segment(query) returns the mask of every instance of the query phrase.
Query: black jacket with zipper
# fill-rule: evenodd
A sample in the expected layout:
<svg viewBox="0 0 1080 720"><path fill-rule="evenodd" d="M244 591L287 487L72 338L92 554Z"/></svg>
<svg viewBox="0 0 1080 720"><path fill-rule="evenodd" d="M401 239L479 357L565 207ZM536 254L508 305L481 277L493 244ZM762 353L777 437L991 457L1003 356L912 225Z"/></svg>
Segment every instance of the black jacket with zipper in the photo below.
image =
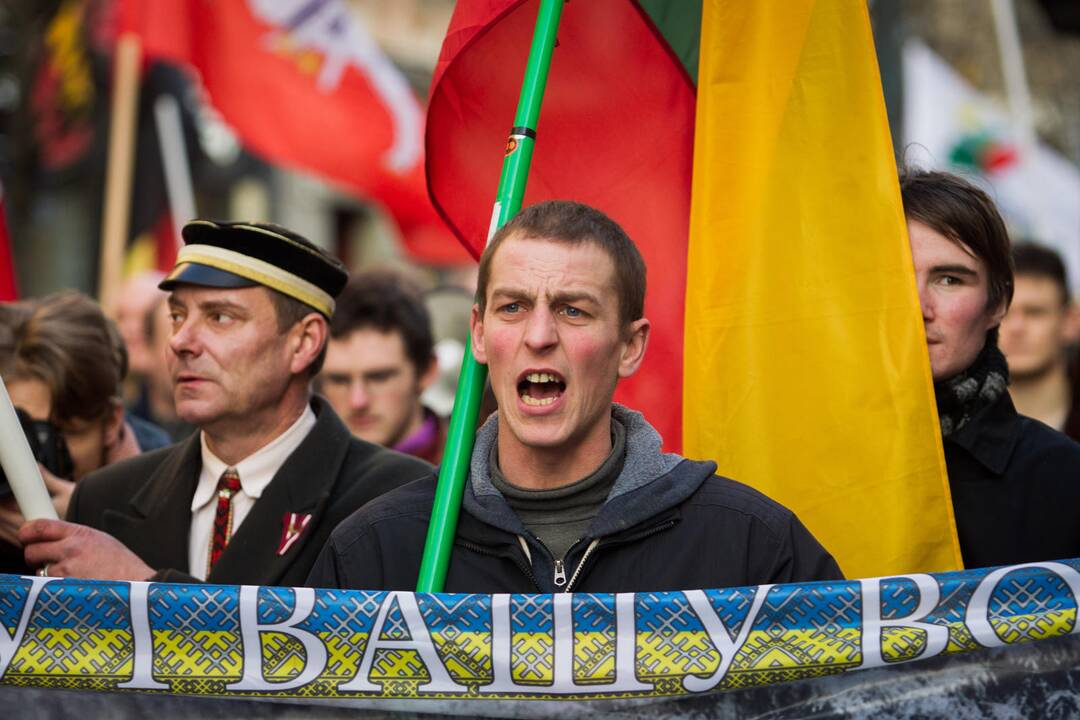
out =
<svg viewBox="0 0 1080 720"><path fill-rule="evenodd" d="M586 534L561 559L553 558L537 537L528 531L489 479L486 462L497 431L494 417L478 434L445 586L445 592L635 592L729 587L775 583L842 579L838 565L791 512L748 486L715 475L715 463L693 461L660 452L660 437L637 413L615 405L612 413L627 429L627 455L623 471ZM353 514L334 531L308 577L308 586L379 590L413 590L417 580L436 482L433 475L389 492Z"/></svg>

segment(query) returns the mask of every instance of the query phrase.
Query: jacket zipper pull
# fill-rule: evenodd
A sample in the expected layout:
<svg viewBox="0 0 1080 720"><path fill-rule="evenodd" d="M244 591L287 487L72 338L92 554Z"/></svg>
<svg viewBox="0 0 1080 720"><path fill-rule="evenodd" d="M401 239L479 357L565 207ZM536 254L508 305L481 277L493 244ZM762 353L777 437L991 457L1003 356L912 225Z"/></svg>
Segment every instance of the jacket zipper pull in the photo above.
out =
<svg viewBox="0 0 1080 720"><path fill-rule="evenodd" d="M554 586L561 587L566 584L567 580L563 561L557 558L554 562Z"/></svg>

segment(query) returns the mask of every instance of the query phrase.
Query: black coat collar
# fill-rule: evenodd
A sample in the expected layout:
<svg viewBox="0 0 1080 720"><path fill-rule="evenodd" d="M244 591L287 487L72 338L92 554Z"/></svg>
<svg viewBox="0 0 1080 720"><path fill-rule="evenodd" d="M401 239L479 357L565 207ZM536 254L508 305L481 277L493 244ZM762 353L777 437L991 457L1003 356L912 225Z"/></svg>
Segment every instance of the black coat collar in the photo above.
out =
<svg viewBox="0 0 1080 720"><path fill-rule="evenodd" d="M946 441L954 444L965 450L982 465L996 475L1001 475L1005 470L1012 456L1021 433L1021 421L1009 395L1006 391L994 403L980 411L966 424Z"/></svg>
<svg viewBox="0 0 1080 720"><path fill-rule="evenodd" d="M209 577L209 581L271 585L280 578L314 532L323 512L348 451L351 437L346 427L323 399L316 396L311 400L317 419L313 429L277 472L234 536ZM197 433L178 445L149 477L141 490L132 497L125 511L106 511L105 530L129 546L148 548L142 559L153 567L188 571L188 543L191 519L190 506L201 468L200 438ZM287 513L312 514L310 524L284 556L277 555L283 530L283 519Z"/></svg>
<svg viewBox="0 0 1080 720"><path fill-rule="evenodd" d="M289 567L306 542L313 536L332 493L335 480L348 452L351 436L342 422L321 398L315 397L311 403L317 415L316 424L299 446L279 469L232 538L207 579L211 582L221 582L274 585ZM283 532L283 520L288 513L311 514L310 524L285 555L277 555Z"/></svg>
<svg viewBox="0 0 1080 720"><path fill-rule="evenodd" d="M200 436L196 433L177 445L148 477L142 487L129 501L127 506L103 512L103 529L129 547L141 549L140 557L153 568L172 568L186 572L188 567L188 541L191 519L190 505L198 480L201 462Z"/></svg>

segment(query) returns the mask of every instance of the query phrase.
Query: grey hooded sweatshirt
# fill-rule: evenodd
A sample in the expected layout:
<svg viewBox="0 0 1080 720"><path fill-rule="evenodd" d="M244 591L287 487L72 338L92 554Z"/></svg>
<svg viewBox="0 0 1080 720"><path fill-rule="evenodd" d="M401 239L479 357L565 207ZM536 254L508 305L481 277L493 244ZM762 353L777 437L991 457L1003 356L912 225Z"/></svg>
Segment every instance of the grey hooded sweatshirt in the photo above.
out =
<svg viewBox="0 0 1080 720"><path fill-rule="evenodd" d="M715 475L716 463L694 461L661 451L661 437L638 412L613 404L613 416L626 430L626 458L609 494L584 536L559 560L526 528L491 480L489 454L497 439L497 416L492 416L478 432L445 588L445 592L635 592L729 587L774 583L843 579L837 563L790 511L745 485ZM415 588L437 479L434 475L385 494L353 514L334 531L308 578L308 586L362 589L410 590Z"/></svg>

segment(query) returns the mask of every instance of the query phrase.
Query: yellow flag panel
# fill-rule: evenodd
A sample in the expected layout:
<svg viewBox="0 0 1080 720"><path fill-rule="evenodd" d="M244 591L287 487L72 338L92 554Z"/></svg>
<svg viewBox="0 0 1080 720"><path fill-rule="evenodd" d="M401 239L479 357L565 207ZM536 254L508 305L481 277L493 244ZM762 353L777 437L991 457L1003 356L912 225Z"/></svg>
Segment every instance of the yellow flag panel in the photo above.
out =
<svg viewBox="0 0 1080 720"><path fill-rule="evenodd" d="M696 128L685 338L684 449L688 456L717 459L720 473L751 485L793 509L837 559L848 577L961 568L934 401L931 377L892 149L866 6L864 0L789 0L782 2L704 1Z"/></svg>

